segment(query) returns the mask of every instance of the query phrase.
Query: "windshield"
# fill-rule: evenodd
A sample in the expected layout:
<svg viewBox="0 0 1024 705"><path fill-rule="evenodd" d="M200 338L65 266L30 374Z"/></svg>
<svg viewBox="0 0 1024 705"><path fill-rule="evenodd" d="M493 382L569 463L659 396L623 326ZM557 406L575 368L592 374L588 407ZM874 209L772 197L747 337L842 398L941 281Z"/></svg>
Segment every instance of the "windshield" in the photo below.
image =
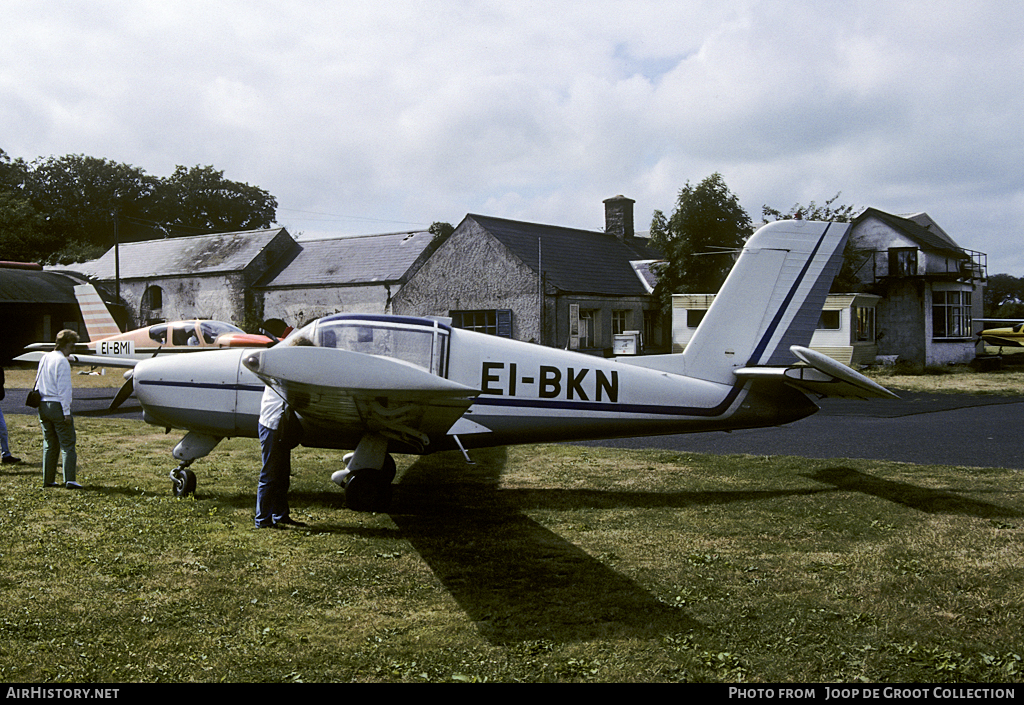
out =
<svg viewBox="0 0 1024 705"><path fill-rule="evenodd" d="M346 350L377 356L395 358L410 363L439 376L446 375L445 363L447 356L448 330L427 325L367 320L337 320L321 319L293 332L279 345L286 346L297 346L308 345Z"/></svg>
<svg viewBox="0 0 1024 705"><path fill-rule="evenodd" d="M200 329L204 339L207 344L213 344L220 335L227 333L245 333L241 329L235 326L221 321L208 320L200 322Z"/></svg>

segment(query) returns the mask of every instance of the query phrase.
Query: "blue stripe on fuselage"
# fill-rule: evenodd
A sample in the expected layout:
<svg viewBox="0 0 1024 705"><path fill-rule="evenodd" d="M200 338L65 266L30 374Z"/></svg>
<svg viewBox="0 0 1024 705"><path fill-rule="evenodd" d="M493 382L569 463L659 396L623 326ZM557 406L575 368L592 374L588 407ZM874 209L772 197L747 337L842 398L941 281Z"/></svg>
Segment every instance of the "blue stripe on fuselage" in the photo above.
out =
<svg viewBox="0 0 1024 705"><path fill-rule="evenodd" d="M721 403L709 408L655 405L566 401L554 401L531 398L527 399L482 395L476 398L473 405L520 408L532 408L574 411L588 411L650 415L689 416L717 416L725 412L735 399L741 388L742 384L732 387Z"/></svg>
<svg viewBox="0 0 1024 705"><path fill-rule="evenodd" d="M262 393L265 389L265 385L242 385L235 383L215 383L191 382L183 382L160 380L148 380L135 382L141 386L205 389L213 389L225 391L245 391Z"/></svg>

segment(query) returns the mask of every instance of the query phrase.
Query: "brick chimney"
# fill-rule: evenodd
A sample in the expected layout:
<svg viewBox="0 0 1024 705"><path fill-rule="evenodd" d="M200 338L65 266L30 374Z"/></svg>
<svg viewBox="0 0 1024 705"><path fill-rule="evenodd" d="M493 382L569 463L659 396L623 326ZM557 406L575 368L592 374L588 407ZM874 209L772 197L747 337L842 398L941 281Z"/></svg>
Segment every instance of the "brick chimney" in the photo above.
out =
<svg viewBox="0 0 1024 705"><path fill-rule="evenodd" d="M636 201L621 195L604 200L606 225L605 232L614 236L621 241L625 239L634 237L634 229L633 206Z"/></svg>

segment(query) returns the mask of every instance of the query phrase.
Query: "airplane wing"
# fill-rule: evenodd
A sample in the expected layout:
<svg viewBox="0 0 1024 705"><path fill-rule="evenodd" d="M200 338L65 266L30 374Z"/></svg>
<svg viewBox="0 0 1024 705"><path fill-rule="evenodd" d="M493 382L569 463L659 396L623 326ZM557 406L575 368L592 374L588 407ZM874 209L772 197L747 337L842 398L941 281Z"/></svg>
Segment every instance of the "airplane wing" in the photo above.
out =
<svg viewBox="0 0 1024 705"><path fill-rule="evenodd" d="M83 354L74 353L69 358L69 364L102 367L133 368L139 361L139 359L107 355ZM13 358L15 361L32 363L37 364L45 353L41 351L32 351Z"/></svg>
<svg viewBox="0 0 1024 705"><path fill-rule="evenodd" d="M777 379L808 394L820 397L832 397L865 399L870 398L898 398L897 395L863 375L825 355L809 348L794 345L790 347L791 352L807 366L796 365L788 367L752 367L735 370L734 374L741 379Z"/></svg>
<svg viewBox="0 0 1024 705"><path fill-rule="evenodd" d="M1011 338L995 335L985 335L984 333L980 336L986 345L994 347L1024 347L1024 342L1018 338Z"/></svg>
<svg viewBox="0 0 1024 705"><path fill-rule="evenodd" d="M447 380L403 360L338 349L295 346L254 351L243 359L243 364L266 384L278 392L301 417L332 427L365 429L422 448L429 444L430 438L445 434L473 402L480 390Z"/></svg>

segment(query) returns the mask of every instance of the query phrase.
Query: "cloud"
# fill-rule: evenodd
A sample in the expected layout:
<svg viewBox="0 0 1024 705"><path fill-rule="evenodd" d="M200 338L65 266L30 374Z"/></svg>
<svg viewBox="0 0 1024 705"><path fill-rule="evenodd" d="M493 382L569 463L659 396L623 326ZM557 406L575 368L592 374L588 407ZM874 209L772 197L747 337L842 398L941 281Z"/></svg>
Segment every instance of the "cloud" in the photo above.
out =
<svg viewBox="0 0 1024 705"><path fill-rule="evenodd" d="M0 111L7 153L26 159L78 152L132 164L167 176L176 165L212 164L230 178L265 187L279 199L281 221L297 232L378 232L436 220L458 221L467 211L592 229L603 226L602 199L621 193L637 199L637 227L644 228L654 208L670 212L679 188L719 171L756 221L763 203L785 209L797 202L822 201L841 191L843 201L900 213L926 210L965 247L989 252L993 270L1024 273L1024 255L1005 237L1024 216L1021 192L1024 96L1017 73L1024 62L1024 11L1008 3L893 3L874 0L848 5L809 2L501 2L497 1L353 3L150 2L62 3L59 12L47 4L5 0L6 40L0 50Z"/></svg>

